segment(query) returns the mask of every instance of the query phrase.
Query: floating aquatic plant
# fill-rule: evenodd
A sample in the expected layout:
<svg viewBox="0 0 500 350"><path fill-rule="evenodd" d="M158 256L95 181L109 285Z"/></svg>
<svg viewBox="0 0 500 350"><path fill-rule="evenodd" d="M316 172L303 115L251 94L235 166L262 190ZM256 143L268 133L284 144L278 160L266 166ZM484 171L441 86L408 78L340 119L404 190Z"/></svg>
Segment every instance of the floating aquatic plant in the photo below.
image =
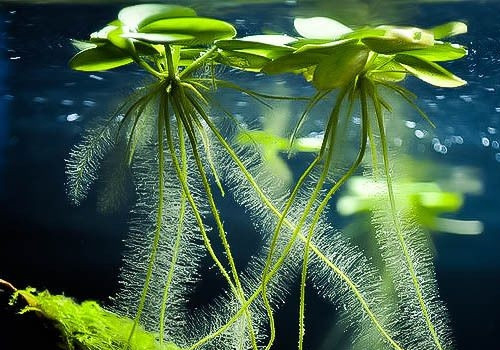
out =
<svg viewBox="0 0 500 350"><path fill-rule="evenodd" d="M451 22L428 30L412 27L382 26L372 28L368 27L355 30L324 16L304 19L299 18L294 21L295 29L302 36L298 38L276 35L247 37L241 39L221 40L216 43L221 49L237 53L248 58L249 66L234 64L237 68L261 71L270 74L288 73L292 72L302 74L318 91L305 110L291 135L290 142L292 150L297 133L315 105L335 90L339 91L336 100L326 124L322 146L317 156L298 181L283 211L283 218L286 216L300 188L317 167L323 167L296 229L298 233L310 214L314 213L313 221L308 234L308 242L312 239L315 224L332 196L347 179L352 176L362 161L369 141L374 177L385 176L390 207L392 236L386 236L388 241L396 237L399 246L385 247L382 243L382 249L401 252L392 260L402 268L397 273L401 276L409 276L408 286L404 285L398 290L405 303L417 299L419 312L425 322L424 326L431 338L429 345L439 349L443 348L441 337L448 331L440 329L439 312L431 311L428 304L435 294L432 290L427 292L422 286L423 277L415 267L419 246L416 240L406 234L396 204L390 171L389 153L383 111L391 112L392 108L378 91L384 87L397 93L412 106L432 125L430 119L414 102L416 96L399 84L409 74L437 87L458 87L467 83L435 62L456 60L466 55L467 51L463 46L442 42L441 39L466 32L467 26L460 22ZM356 100L359 100L361 111L361 137L359 153L352 165L325 194L319 205L315 204L328 178L335 151L343 141L343 133L338 133L338 127L342 117L350 119ZM304 250L299 317L299 348L303 348L305 283L308 265L309 247L307 242ZM272 243L263 275L267 273L275 249ZM281 231L281 220L275 230L272 242L276 241ZM379 149L383 159L382 174L378 171ZM268 62L259 62L254 56L264 57ZM375 131L379 132L380 146L375 139ZM344 113L342 107L346 101L347 109ZM266 277L262 279L265 290ZM417 264L429 259L423 258Z"/></svg>
<svg viewBox="0 0 500 350"><path fill-rule="evenodd" d="M84 135L82 142L74 148L67 163L68 195L75 204L80 203L99 176L101 161L114 157L117 164L104 195L105 206L111 207L118 201L125 175L130 170L137 194L137 203L132 210L131 231L121 277L124 285L114 300L115 315L93 304L78 305L67 299L58 299L77 314L90 312L97 320L108 317L123 326L114 344L102 348L149 346L156 348L271 348L275 337L274 310L295 273L300 273L299 349L303 348L306 278L310 277L321 293L334 302L341 300L347 320L360 335L394 348L442 348L441 331L435 324L442 310L429 308L429 301L438 294L421 284L422 275L433 284L432 270L427 263L425 275L417 267L412 246L419 248L418 238L408 234L397 209L391 177L383 110L392 110L379 91L382 86L398 93L428 119L414 102L415 96L398 84L410 74L436 86L453 87L466 83L434 62L458 59L466 54L465 48L437 40L466 31L466 25L455 22L431 29L384 26L354 30L327 18L296 19L295 26L300 37L284 35L260 35L235 39L236 31L231 24L217 19L199 17L192 8L174 5L145 4L123 8L116 19L84 41L73 41L79 51L70 61L70 68L82 71L101 71L135 63L152 76L152 82L137 89L109 119L100 121ZM219 88L228 88L245 93L259 101L270 98L296 100L292 97L263 95L215 76L217 64L265 74L301 73L318 91L309 102L289 140L282 140L278 147L292 151L317 151L317 155L289 194L274 190L273 177L263 168L260 156L251 145L261 143L268 136L261 130L241 132L235 117L214 99L213 92ZM411 305L410 312L422 315L415 321L408 317L397 318L397 308L383 307L388 299L379 292L379 277L362 253L339 234L335 234L326 219L326 209L330 199L344 182L353 175L363 160L368 143L371 151L374 178L385 177L389 204L380 220L381 241L397 242L391 246L381 243L382 254L388 251L390 263L401 268L393 273L402 277L400 306ZM228 187L236 199L251 215L257 228L264 236L263 245L246 270L237 269L211 187L217 187L223 196ZM198 279L197 272L201 257L206 251L227 283L229 293L204 314L192 316L185 310L184 302L190 287ZM362 118L359 154L347 171L340 175L333 166L336 151L345 141L338 127L342 120L350 117L358 100ZM316 105L334 90L339 90L319 148L301 143L297 133ZM205 215L212 216L227 262L223 263L212 246ZM236 126L238 136L231 140L219 128L212 110L217 110ZM35 293L27 290L19 295L38 300L34 304L55 300L47 293ZM66 338L74 342L73 329L88 326L77 315ZM339 178L330 189L324 191L332 173ZM416 337L404 333L415 324L420 332ZM64 315L42 311L49 318L58 320ZM90 349L92 344L79 342L79 346ZM383 160L382 172L378 170L380 155ZM267 324L270 330L268 335L263 329Z"/></svg>

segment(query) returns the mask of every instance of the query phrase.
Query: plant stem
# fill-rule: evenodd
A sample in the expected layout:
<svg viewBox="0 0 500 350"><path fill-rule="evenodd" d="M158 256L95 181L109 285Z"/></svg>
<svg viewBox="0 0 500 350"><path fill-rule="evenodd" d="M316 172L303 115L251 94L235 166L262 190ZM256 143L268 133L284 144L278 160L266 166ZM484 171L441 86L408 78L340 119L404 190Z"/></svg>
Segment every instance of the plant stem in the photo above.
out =
<svg viewBox="0 0 500 350"><path fill-rule="evenodd" d="M416 271L405 240L400 221L397 215L396 206L389 161L388 149L383 116L380 104L375 90L375 86L371 85L370 88L371 95L375 108L378 126L381 139L384 168L391 210L392 220L396 231L397 237L403 253L411 278L419 304L427 326L431 334L433 340L436 346L440 350L442 350L442 346L430 317L422 292L420 284L417 278ZM362 92L367 93L362 88Z"/></svg>
<svg viewBox="0 0 500 350"><path fill-rule="evenodd" d="M181 191L181 199L179 211L179 218L176 237L172 251L172 256L165 284L160 313L160 327L159 331L160 335L160 344L162 345L164 341L165 333L166 308L168 300L170 287L172 282L176 264L178 257L184 225L186 206L186 195ZM178 135L180 147L180 153L182 165L182 174L185 181L187 178L187 158L184 138L184 134L182 128L178 128ZM169 117L168 108L166 108L166 116ZM169 106L167 103L165 107Z"/></svg>
<svg viewBox="0 0 500 350"><path fill-rule="evenodd" d="M208 116L200 114L228 154L242 172L249 183L254 189L264 205L268 207L272 214L279 219L283 218L283 222L289 229L294 230L295 226L287 219L281 213L263 191L235 152L220 133ZM370 319L385 340L396 350L403 350L403 348L396 343L387 332L372 311L356 285L339 267L332 262L313 244L311 244L311 250L322 261L345 283L355 296ZM201 339L187 349L193 350L221 334L243 315L245 309L258 297L262 290L262 286L260 286L248 299L246 304L224 325L214 332ZM279 269L275 266L269 273L265 283L269 282ZM297 236L305 243L307 238L300 234Z"/></svg>
<svg viewBox="0 0 500 350"><path fill-rule="evenodd" d="M217 46L213 46L197 59L187 67L179 74L179 78L187 77L189 74L198 68L208 59L209 59L212 54L217 50Z"/></svg>
<svg viewBox="0 0 500 350"><path fill-rule="evenodd" d="M159 157L158 164L158 200L154 238L152 245L144 284L133 325L127 342L127 347L130 347L131 341L135 330L142 314L152 275L159 243L161 232L163 211L164 197L164 155L163 142L164 120L163 116L165 100L162 95L160 103L160 108L157 129L158 157Z"/></svg>
<svg viewBox="0 0 500 350"><path fill-rule="evenodd" d="M236 267L232 254L230 246L227 240L224 228L212 194L211 188L198 152L198 147L197 142L191 122L195 117L189 114L189 111L188 114L181 113L181 117L186 127L186 130L193 154L204 188L213 217L214 217L219 234L225 253L229 263L238 292L236 296L241 304L245 303L245 297ZM256 350L257 346L250 313L247 311L245 314L248 324L249 333L252 345L252 347ZM187 100L181 89L180 92L180 99L187 107Z"/></svg>

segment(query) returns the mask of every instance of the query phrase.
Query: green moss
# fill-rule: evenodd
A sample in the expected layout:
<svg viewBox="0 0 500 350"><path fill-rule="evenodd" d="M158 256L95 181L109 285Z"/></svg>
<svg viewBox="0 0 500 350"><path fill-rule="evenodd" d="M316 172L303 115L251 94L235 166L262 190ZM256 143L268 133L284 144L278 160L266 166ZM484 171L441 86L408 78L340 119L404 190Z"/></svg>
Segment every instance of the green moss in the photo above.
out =
<svg viewBox="0 0 500 350"><path fill-rule="evenodd" d="M119 316L104 309L96 301L85 301L80 304L70 298L63 295L53 295L46 291L37 292L34 288L28 288L15 291L10 303L12 306L20 296L29 304L21 310L21 314L33 311L54 322L56 327L61 333L64 340L64 344L67 349L103 350L110 349L151 350L157 349L166 350L180 350L175 344L169 343L160 344L156 334L145 331L142 327L137 326L133 337L128 347L128 340L134 321L130 318Z"/></svg>

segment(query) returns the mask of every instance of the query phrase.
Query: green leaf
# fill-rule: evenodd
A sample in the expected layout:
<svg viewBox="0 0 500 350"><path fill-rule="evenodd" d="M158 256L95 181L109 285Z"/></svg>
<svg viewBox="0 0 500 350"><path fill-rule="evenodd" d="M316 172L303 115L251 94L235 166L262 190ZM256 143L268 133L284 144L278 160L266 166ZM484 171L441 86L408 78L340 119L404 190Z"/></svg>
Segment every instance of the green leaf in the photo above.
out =
<svg viewBox="0 0 500 350"><path fill-rule="evenodd" d="M219 55L216 59L217 61L226 65L230 66L244 70L251 71L259 71L271 60L263 56L245 52L224 50L224 51L219 52Z"/></svg>
<svg viewBox="0 0 500 350"><path fill-rule="evenodd" d="M296 18L294 21L294 26L297 32L302 36L306 38L313 39L325 39L334 40L340 37L345 34L352 32L352 29L337 21L330 18L324 17L312 17L310 18Z"/></svg>
<svg viewBox="0 0 500 350"><path fill-rule="evenodd" d="M98 46L96 44L89 41L84 41L80 40L70 39L70 41L74 48L75 48L80 51L91 48L94 48Z"/></svg>
<svg viewBox="0 0 500 350"><path fill-rule="evenodd" d="M463 195L459 193L451 192L439 192L419 192L415 194L419 205L426 208L431 209L438 212L454 212L458 210L462 207L463 203Z"/></svg>
<svg viewBox="0 0 500 350"><path fill-rule="evenodd" d="M111 45L98 46L100 47L90 48L82 51L73 56L69 62L69 65L72 69L80 71L102 71L114 68L134 62L127 53Z"/></svg>
<svg viewBox="0 0 500 350"><path fill-rule="evenodd" d="M140 29L140 33L159 34L189 37L193 39L178 40L174 42L184 45L197 45L210 44L219 39L228 39L234 37L236 34L236 30L231 24L217 19L197 17L183 17L177 18L164 19L153 22L146 25ZM171 42L170 40L165 42Z"/></svg>
<svg viewBox="0 0 500 350"><path fill-rule="evenodd" d="M287 45L292 43L296 41L296 39L292 37L285 35L255 35L236 39L223 40L219 40L214 44L221 49L228 50L264 49L265 50L278 50L293 51L293 48Z"/></svg>
<svg viewBox="0 0 500 350"><path fill-rule="evenodd" d="M457 87L465 85L466 81L463 80L437 64L417 57L404 54L399 54L395 56L395 60L401 64L407 71L416 77L432 85L440 87Z"/></svg>
<svg viewBox="0 0 500 350"><path fill-rule="evenodd" d="M346 46L354 44L358 40L354 39L347 39L343 40L331 41L327 43L317 44L306 44L299 48L295 52L297 53L306 52L311 52L324 54L328 55L335 54L338 50L342 50L341 46Z"/></svg>
<svg viewBox="0 0 500 350"><path fill-rule="evenodd" d="M434 45L434 35L430 32L419 28L409 27L398 27L382 26L378 28L387 30L384 36L366 37L360 40L373 51L383 54L392 54L401 52L429 47Z"/></svg>
<svg viewBox="0 0 500 350"><path fill-rule="evenodd" d="M372 63L369 69L368 73L371 79L381 82L397 82L401 81L405 79L407 74L405 68L398 63L394 61L394 56L390 56L378 55Z"/></svg>
<svg viewBox="0 0 500 350"><path fill-rule="evenodd" d="M311 52L303 52L301 53L292 53L278 58L268 63L263 67L262 71L268 74L297 73L299 73L309 67L316 65L324 59L328 57L328 55Z"/></svg>
<svg viewBox="0 0 500 350"><path fill-rule="evenodd" d="M365 27L356 30L350 33L348 33L342 36L341 39L362 39L368 37L378 37L383 36L386 34L387 30L381 28Z"/></svg>
<svg viewBox="0 0 500 350"><path fill-rule="evenodd" d="M401 54L405 54L417 57L428 61L432 61L436 62L441 61L450 61L459 59L467 55L467 49L460 45L448 43L436 43L435 45L422 49L413 50L405 52L401 52Z"/></svg>
<svg viewBox="0 0 500 350"><path fill-rule="evenodd" d="M458 22L449 22L429 29L434 35L435 39L440 39L466 33L468 29L466 24L462 22Z"/></svg>
<svg viewBox="0 0 500 350"><path fill-rule="evenodd" d="M242 39L218 40L215 44L221 49L230 52L237 52L250 54L265 57L269 59L275 59L289 53L293 52L293 48L284 44L293 42L296 39L285 35L258 35L241 38Z"/></svg>
<svg viewBox="0 0 500 350"><path fill-rule="evenodd" d="M118 18L124 25L129 27L132 30L136 30L154 21L167 18L182 17L194 17L198 14L192 9L184 6L164 4L140 4L123 8L118 14Z"/></svg>
<svg viewBox="0 0 500 350"><path fill-rule="evenodd" d="M109 33L118 28L119 28L119 26L113 25L108 25L95 32L91 33L90 38L91 42L107 42L109 41L108 37Z"/></svg>
<svg viewBox="0 0 500 350"><path fill-rule="evenodd" d="M123 37L130 38L156 44L176 44L183 43L194 40L196 38L191 35L175 33L139 33L131 32L123 34Z"/></svg>
<svg viewBox="0 0 500 350"><path fill-rule="evenodd" d="M110 31L107 36L108 40L114 45L119 48L134 55L135 53L135 48L133 43L130 39L123 36L122 37L123 31L123 27L118 27Z"/></svg>
<svg viewBox="0 0 500 350"><path fill-rule="evenodd" d="M344 47L335 54L329 56L320 62L316 68L313 78L313 85L319 90L328 90L344 86L352 81L359 72L364 69L370 51L360 45L352 45L350 46Z"/></svg>

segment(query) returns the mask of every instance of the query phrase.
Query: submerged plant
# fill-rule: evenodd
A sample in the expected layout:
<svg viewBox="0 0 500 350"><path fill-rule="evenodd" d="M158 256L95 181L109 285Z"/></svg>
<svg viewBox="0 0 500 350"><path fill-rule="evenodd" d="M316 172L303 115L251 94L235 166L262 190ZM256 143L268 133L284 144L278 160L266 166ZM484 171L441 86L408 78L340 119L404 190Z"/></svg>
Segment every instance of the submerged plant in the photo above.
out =
<svg viewBox="0 0 500 350"><path fill-rule="evenodd" d="M360 334L395 349L442 347L441 329L436 329L435 319L441 317L427 303L438 294L433 291L422 293L421 269L416 269L412 245L419 243L406 233L396 206L391 178L383 111L392 109L378 90L383 86L399 94L425 116L413 101L415 97L398 84L410 73L431 84L446 87L458 86L466 83L434 62L457 59L467 54L465 48L436 40L463 32L467 29L462 23L450 23L430 30L387 26L352 30L332 20L324 18L297 19L295 23L301 38L282 35L259 35L234 40L236 31L231 24L216 19L200 17L190 8L175 5L143 4L121 9L116 20L91 35L88 41L73 41L79 51L70 61L70 68L82 71L101 71L135 63L151 75L154 82L137 89L109 119L100 121L86 133L81 143L74 148L67 163L68 195L78 205L100 174L100 163L105 159L113 159L108 165L111 169L102 198L105 207L115 207L130 171L138 200L132 211L131 231L121 276L123 288L114 299L114 313L109 314L95 305L89 308L96 319L109 318L123 326L114 344L102 348L149 346L153 336L159 349L196 348L272 348L275 337L274 310L295 273L300 272L299 349L303 348L306 278L311 278L321 293L334 302L340 300L346 311L344 316ZM275 180L263 166L258 149L251 147L267 137L263 130L242 131L233 115L220 106L212 94L217 88L229 88L244 93L265 104L267 98L297 100L293 97L267 95L249 90L215 76L217 64L265 74L302 73L318 91L310 100L290 139L276 146L280 150L317 152L316 156L290 193L275 189ZM382 231L386 241L396 236L399 246L381 246L382 254L391 253L390 262L402 268L394 273L403 279L398 307L385 308L386 297L380 293L380 281L375 271L362 253L339 234L334 234L325 217L329 201L343 183L354 174L364 157L368 143L370 148L374 178L385 177L389 199L388 216L391 220ZM246 270L238 269L212 192L216 186L223 196L225 187L249 213L263 238L263 245ZM197 271L201 258L207 252L227 284L228 293L204 314L190 315L184 304L191 285L198 279ZM345 173L339 174L334 166L338 148L346 142L338 126L353 113L356 101L360 101L361 117L360 147L357 157ZM334 90L340 91L328 120L321 146L309 146L299 142L298 131L316 105ZM220 130L212 109L224 115L238 131L233 140ZM227 261L223 262L213 247L206 215L212 218ZM28 299L53 300L49 293L35 294L27 290L17 293ZM67 299L60 299L75 315L89 311ZM400 319L397 309L407 303L413 307L416 299L418 305ZM415 336L403 334L415 324L421 332ZM339 179L332 187L324 190L332 174ZM47 317L58 320L61 316L42 311ZM72 328L83 326L76 315ZM91 344L79 342L80 347L92 349ZM378 165L380 156L383 161L382 172ZM267 324L270 332L262 331Z"/></svg>

